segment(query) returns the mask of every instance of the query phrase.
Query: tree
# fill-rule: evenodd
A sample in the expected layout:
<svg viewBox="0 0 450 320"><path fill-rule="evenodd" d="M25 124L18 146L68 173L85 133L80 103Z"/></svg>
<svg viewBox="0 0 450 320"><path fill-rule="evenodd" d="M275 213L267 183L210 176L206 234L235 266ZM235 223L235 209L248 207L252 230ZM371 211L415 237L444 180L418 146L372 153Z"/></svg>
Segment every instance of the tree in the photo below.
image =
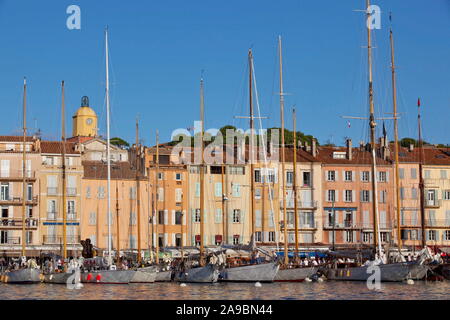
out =
<svg viewBox="0 0 450 320"><path fill-rule="evenodd" d="M115 137L110 139L110 143L120 148L124 149L129 148L129 143L122 139L118 137Z"/></svg>

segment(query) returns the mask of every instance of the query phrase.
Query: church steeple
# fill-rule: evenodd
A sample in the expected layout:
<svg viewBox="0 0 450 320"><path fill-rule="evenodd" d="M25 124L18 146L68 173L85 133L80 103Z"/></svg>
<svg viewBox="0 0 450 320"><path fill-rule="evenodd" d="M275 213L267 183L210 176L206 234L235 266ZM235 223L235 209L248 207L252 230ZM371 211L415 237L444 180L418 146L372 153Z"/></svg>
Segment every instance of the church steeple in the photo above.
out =
<svg viewBox="0 0 450 320"><path fill-rule="evenodd" d="M93 137L97 135L97 116L94 110L89 107L89 99L87 96L83 96L81 100L81 105L73 117L73 137L80 136L91 136Z"/></svg>

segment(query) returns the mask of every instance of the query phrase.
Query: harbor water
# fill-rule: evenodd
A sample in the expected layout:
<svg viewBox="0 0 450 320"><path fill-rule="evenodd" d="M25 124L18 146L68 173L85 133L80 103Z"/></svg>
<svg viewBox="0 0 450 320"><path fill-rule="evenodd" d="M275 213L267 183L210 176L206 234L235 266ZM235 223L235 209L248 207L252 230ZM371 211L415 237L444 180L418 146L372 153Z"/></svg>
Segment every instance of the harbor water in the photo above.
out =
<svg viewBox="0 0 450 320"><path fill-rule="evenodd" d="M114 285L85 284L82 289L68 289L65 285L47 284L42 283L27 285L0 284L0 300L30 299L35 300L47 299L52 300L182 300L230 300L234 299L241 300L351 300L369 299L382 300L388 299L403 300L415 299L422 300L450 300L450 282L433 282L417 281L413 284L399 283L381 283L381 290L369 290L364 282L339 282L330 281L326 282L278 283L263 283L259 288L253 283L188 284L182 287L177 283L161 283Z"/></svg>

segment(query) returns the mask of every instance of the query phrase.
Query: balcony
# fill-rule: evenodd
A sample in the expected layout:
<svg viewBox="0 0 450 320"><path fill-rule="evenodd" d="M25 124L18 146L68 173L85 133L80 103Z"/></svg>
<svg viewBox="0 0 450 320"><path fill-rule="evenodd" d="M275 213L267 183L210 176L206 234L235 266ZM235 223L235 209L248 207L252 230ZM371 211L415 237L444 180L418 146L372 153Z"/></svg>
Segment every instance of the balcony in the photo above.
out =
<svg viewBox="0 0 450 320"><path fill-rule="evenodd" d="M15 229L22 228L23 222L22 224L22 219L16 218L0 218L0 228L3 229ZM25 221L25 226L29 229L37 229L39 221L37 218L26 218Z"/></svg>
<svg viewBox="0 0 450 320"><path fill-rule="evenodd" d="M317 209L318 203L318 201L297 201L297 208L300 209ZM294 201L286 201L286 208L291 209L295 208L294 207ZM283 200L280 200L280 208L284 208L283 205Z"/></svg>
<svg viewBox="0 0 450 320"><path fill-rule="evenodd" d="M58 213L56 212L47 212L47 216L46 219L49 220L56 220L58 216ZM68 220L77 220L77 213L72 211L68 212L66 218ZM62 215L60 218L62 219Z"/></svg>
<svg viewBox="0 0 450 320"><path fill-rule="evenodd" d="M9 237L5 240L7 241L0 241L0 245L20 245L21 243L21 238L19 237ZM4 240L3 238L2 240Z"/></svg>
<svg viewBox="0 0 450 320"><path fill-rule="evenodd" d="M0 205L22 205L22 198L20 197L11 197L10 195L5 197L0 198ZM27 206L34 206L38 204L38 196L34 196L30 199L26 199L26 201L25 201Z"/></svg>
<svg viewBox="0 0 450 320"><path fill-rule="evenodd" d="M57 214L56 212L47 212L47 220L56 220Z"/></svg>
<svg viewBox="0 0 450 320"><path fill-rule="evenodd" d="M345 229L358 230L363 229L373 230L373 224L371 223L355 223L351 221L343 221L345 222L337 223L333 226L333 224L328 222L324 224L323 229L326 230L341 229ZM379 223L379 226L380 230L390 230L392 226L391 227L391 223Z"/></svg>
<svg viewBox="0 0 450 320"><path fill-rule="evenodd" d="M52 236L54 235L48 236L49 235L45 236L44 234L43 239L43 243L46 244L56 244L60 245L63 244L63 237L61 236ZM79 244L80 242L80 236L68 236L70 235L66 236L66 243L69 244Z"/></svg>
<svg viewBox="0 0 450 320"><path fill-rule="evenodd" d="M69 196L76 196L77 192L77 190L78 189L69 187L67 188L66 189L66 195Z"/></svg>
<svg viewBox="0 0 450 320"><path fill-rule="evenodd" d="M23 181L23 171L21 170L10 170L9 172L7 171L3 172L3 170L0 175L0 181L3 182L19 182ZM36 172L32 170L26 170L25 173L25 179L27 182L31 182L36 180Z"/></svg>
<svg viewBox="0 0 450 320"><path fill-rule="evenodd" d="M67 215L67 220L75 220L77 219L77 215L76 212L68 212Z"/></svg>
<svg viewBox="0 0 450 320"><path fill-rule="evenodd" d="M450 228L450 221L447 219L432 219L434 220L427 219L425 222L425 227L428 228L443 228L447 229Z"/></svg>
<svg viewBox="0 0 450 320"><path fill-rule="evenodd" d="M442 201L438 199L434 199L436 200L426 200L424 204L425 208L440 208L442 204Z"/></svg>
<svg viewBox="0 0 450 320"><path fill-rule="evenodd" d="M47 195L53 196L57 195L58 191L58 188L56 187L48 187L47 190Z"/></svg>
<svg viewBox="0 0 450 320"><path fill-rule="evenodd" d="M299 223L298 226L298 230L316 230L317 228L317 227L314 221L309 223ZM287 230L293 230L295 229L295 225L292 223L288 223L287 226ZM280 222L281 229L283 232L284 228L284 224L283 221Z"/></svg>

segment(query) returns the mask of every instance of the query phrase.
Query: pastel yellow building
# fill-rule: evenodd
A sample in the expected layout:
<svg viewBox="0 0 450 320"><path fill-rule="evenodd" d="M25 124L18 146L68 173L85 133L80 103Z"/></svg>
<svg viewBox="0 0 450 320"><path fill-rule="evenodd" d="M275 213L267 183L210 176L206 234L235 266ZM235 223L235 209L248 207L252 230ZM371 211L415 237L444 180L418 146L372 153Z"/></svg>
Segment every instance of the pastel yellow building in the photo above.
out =
<svg viewBox="0 0 450 320"><path fill-rule="evenodd" d="M87 96L83 96L81 101L81 105L73 117L73 127L72 136L75 137L79 136L86 137L93 137L97 136L98 130L98 121L97 116L94 110L89 107L89 100Z"/></svg>

